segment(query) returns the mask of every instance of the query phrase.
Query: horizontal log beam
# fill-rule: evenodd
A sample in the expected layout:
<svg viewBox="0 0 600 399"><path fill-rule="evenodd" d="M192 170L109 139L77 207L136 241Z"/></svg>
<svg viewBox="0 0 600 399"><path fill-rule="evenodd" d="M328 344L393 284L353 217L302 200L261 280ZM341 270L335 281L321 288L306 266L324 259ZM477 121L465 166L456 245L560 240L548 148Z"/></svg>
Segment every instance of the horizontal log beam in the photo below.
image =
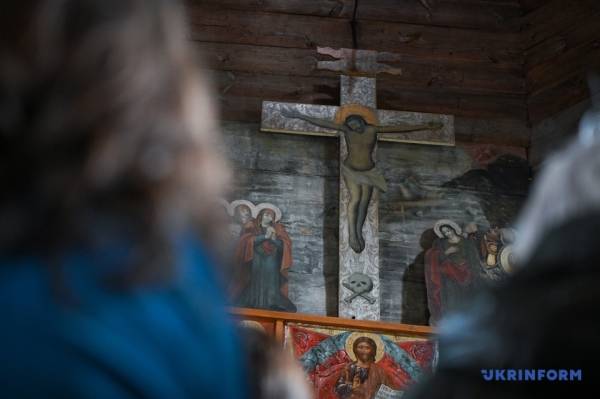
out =
<svg viewBox="0 0 600 399"><path fill-rule="evenodd" d="M530 139L529 134L529 130L524 121L520 121L512 119L502 119L455 117L455 135L457 143L466 143L489 144L503 145L519 147L527 147ZM221 111L220 116L222 120L260 123L260 106L263 100L259 98L222 96L220 100Z"/></svg>
<svg viewBox="0 0 600 399"><path fill-rule="evenodd" d="M588 16L597 12L600 10L600 3L596 0L552 0L541 7L525 16L522 21L523 30L522 35L523 49L529 49L561 33L572 29Z"/></svg>
<svg viewBox="0 0 600 399"><path fill-rule="evenodd" d="M186 0L187 6L194 5L209 6L220 9L231 9L245 11L259 11L275 13L295 14L317 16L344 18L352 18L354 7L354 0Z"/></svg>
<svg viewBox="0 0 600 399"><path fill-rule="evenodd" d="M475 35L471 30L442 27L433 27L421 25L366 21L359 21L357 43L359 48L395 53L413 59L425 62L435 62L441 65L473 67L496 69L509 69L515 71L520 71L524 60L523 53L519 48L519 35L508 33L499 33L481 32Z"/></svg>
<svg viewBox="0 0 600 399"><path fill-rule="evenodd" d="M425 3L431 5L427 8L422 1L416 0L404 0L400 6L396 0L370 0L359 3L357 17L362 20L377 20L395 22L414 23L427 25L455 27L485 31L515 32L519 31L522 12L520 6L514 3L501 2L497 3L479 1L473 2L465 2L449 0L443 0Z"/></svg>
<svg viewBox="0 0 600 399"><path fill-rule="evenodd" d="M523 52L518 50L520 36L516 34L481 32L476 35L470 30L464 29L410 24L367 21L357 21L357 47L377 51L390 52L421 61L435 62L444 65L483 67L518 70L523 66ZM192 39L199 41L308 49L318 47L353 48L352 30L349 20L332 18L245 11L215 9L205 6L192 5L188 8Z"/></svg>
<svg viewBox="0 0 600 399"><path fill-rule="evenodd" d="M418 0L402 0L401 5L395 0L371 0L358 3L357 16L358 20L372 20L421 24L425 25L454 27L487 31L519 31L520 17L522 13L520 5L515 1L492 1L476 0L472 1L458 0L437 0L428 7L429 3ZM259 11L263 12L351 19L354 12L354 0L187 0L187 4L193 6L213 7L222 10Z"/></svg>
<svg viewBox="0 0 600 399"><path fill-rule="evenodd" d="M526 120L525 96L490 96L448 92L429 87L423 90L405 90L392 77L377 78L377 94L378 108L450 114L462 116L504 118L512 118ZM266 100L314 104L339 105L339 79L337 75L330 77L311 77L240 73L239 72L213 71L215 81L219 89L219 94L228 98L237 97L251 97ZM254 116L259 116L259 105Z"/></svg>
<svg viewBox="0 0 600 399"><path fill-rule="evenodd" d="M211 42L243 44L297 48L334 47L345 47L350 49L353 45L350 21L346 19L249 11L228 10L193 4L188 7L188 18L191 25L191 36L193 40Z"/></svg>
<svg viewBox="0 0 600 399"><path fill-rule="evenodd" d="M536 10L541 7L548 3L551 0L520 0L522 12L526 14Z"/></svg>
<svg viewBox="0 0 600 399"><path fill-rule="evenodd" d="M461 142L465 142L525 146L529 139L529 132L526 126L526 111L524 98L475 96L467 94L461 95L430 91L397 91L390 82L378 79L378 108L383 109L451 114L456 116L456 122L461 128L456 130ZM329 105L339 105L339 78L291 77L276 75L236 74L220 71L210 71L217 86L222 119L251 122L260 122L262 104L263 100Z"/></svg>
<svg viewBox="0 0 600 399"><path fill-rule="evenodd" d="M596 40L585 43L571 49L555 59L549 60L528 70L527 75L530 96L536 96L539 92L543 91L547 88L557 85L575 73L585 74L600 69L600 37Z"/></svg>
<svg viewBox="0 0 600 399"><path fill-rule="evenodd" d="M541 64L551 62L557 62L557 58L572 50L585 45L600 46L600 30L598 27L598 21L600 18L600 12L589 16L580 22L570 30L557 35L535 46L526 52L525 63L526 70L529 70Z"/></svg>
<svg viewBox="0 0 600 399"><path fill-rule="evenodd" d="M529 119L533 125L540 121L554 115L567 108L584 100L589 97L589 91L587 81L587 73L579 71L568 76L558 84L544 89L529 97L528 102Z"/></svg>
<svg viewBox="0 0 600 399"><path fill-rule="evenodd" d="M318 60L326 60L331 58L317 54L316 50L243 45L235 44L220 44L200 42L196 42L197 47L203 54L209 68L214 69L235 72L300 76L309 77L337 77L338 73L316 69ZM401 63L395 62L389 62L391 66L402 68L403 74L391 78L396 88L409 89L425 89L432 88L463 93L484 94L504 94L511 95L526 94L525 79L520 72L474 68L445 67L433 62L428 63L405 59Z"/></svg>

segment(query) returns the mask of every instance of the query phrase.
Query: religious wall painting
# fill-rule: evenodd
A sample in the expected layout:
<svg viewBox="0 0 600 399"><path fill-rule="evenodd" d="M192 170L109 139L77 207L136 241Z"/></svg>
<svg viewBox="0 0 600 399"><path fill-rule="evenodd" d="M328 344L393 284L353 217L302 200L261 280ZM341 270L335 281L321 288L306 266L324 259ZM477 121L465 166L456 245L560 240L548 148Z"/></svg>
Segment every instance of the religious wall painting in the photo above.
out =
<svg viewBox="0 0 600 399"><path fill-rule="evenodd" d="M376 166L373 156L379 133L398 134L422 131L434 131L443 128L443 123L431 121L423 124L410 124L406 123L386 126L379 126L377 111L369 107L357 104L347 104L339 107L333 120L315 117L304 114L292 108L283 108L280 113L287 118L299 119L319 127L336 131L338 135L343 136L347 149L347 155L340 165L341 174L349 194L349 201L347 205L347 218L349 245L354 252L359 253L365 249L365 239L363 235L363 226L367 217L367 213L374 189L384 192L388 190L385 179Z"/></svg>
<svg viewBox="0 0 600 399"><path fill-rule="evenodd" d="M515 262L513 246L517 236L517 232L511 228L508 227L504 228L491 228L485 232L476 234L474 238L480 243L480 253L482 268L485 276L488 280L495 281L503 279L514 270Z"/></svg>
<svg viewBox="0 0 600 399"><path fill-rule="evenodd" d="M454 146L454 119L452 115L447 115L379 110L376 105L376 77L341 75L340 80L340 106L285 103L264 101L261 122L261 131L316 136L339 137L339 232L338 313L340 317L367 320L379 320L381 316L380 248L379 243L379 193L388 187L382 173L375 168L375 154L378 141L385 141ZM368 294L355 296L354 300L346 301L347 294L356 294L347 288L350 277L356 273L367 275L373 283L373 288ZM357 61L355 50L350 50L354 74L362 63Z"/></svg>
<svg viewBox="0 0 600 399"><path fill-rule="evenodd" d="M436 325L445 314L461 309L474 299L478 292L487 285L503 279L514 269L514 258L512 254L512 245L516 237L515 231L510 228L492 228L480 232L476 223L469 223L463 228L452 220L442 219L435 224L434 230L436 237L431 246L425 254L425 277L427 292L427 299L430 315L429 325Z"/></svg>
<svg viewBox="0 0 600 399"><path fill-rule="evenodd" d="M299 361L313 386L316 399L368 399L401 398L405 390L419 379L423 374L431 371L437 356L437 348L435 342L419 336L393 335L362 331L334 329L294 323L287 325L285 344Z"/></svg>
<svg viewBox="0 0 600 399"><path fill-rule="evenodd" d="M232 301L235 306L294 312L297 308L288 297L288 272L292 265L292 241L285 226L281 221L282 215L280 208L270 203L261 203L255 206L252 202L245 200L236 200L230 203L223 203L230 218L230 234L232 241L232 255L233 268L230 278L229 290Z"/></svg>
<svg viewBox="0 0 600 399"><path fill-rule="evenodd" d="M356 104L348 104L340 106L333 120L317 118L302 113L293 109L284 108L281 113L284 117L299 119L322 128L334 130L344 137L348 152L347 156L340 164L341 174L350 195L347 209L349 246L353 251L359 253L365 249L365 239L363 235L363 226L367 217L367 213L374 189L384 192L388 190L385 179L376 166L373 155L377 141L377 135L381 133L399 133L441 129L444 124L437 122L430 122L423 124L400 124L388 126L379 126L376 111L372 108Z"/></svg>

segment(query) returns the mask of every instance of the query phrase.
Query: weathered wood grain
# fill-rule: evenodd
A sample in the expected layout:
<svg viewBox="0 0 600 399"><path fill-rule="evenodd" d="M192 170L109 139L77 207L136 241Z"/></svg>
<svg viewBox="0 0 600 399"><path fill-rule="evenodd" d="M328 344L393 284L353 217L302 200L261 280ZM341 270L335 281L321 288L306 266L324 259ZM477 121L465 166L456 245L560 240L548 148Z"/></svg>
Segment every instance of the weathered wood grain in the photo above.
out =
<svg viewBox="0 0 600 399"><path fill-rule="evenodd" d="M421 237L439 218L450 217L462 223L475 221L483 227L509 221L524 198L523 188L512 188L492 182L515 181L511 172L504 175L506 168L496 168L496 176L461 180L473 167L473 158L463 148L437 147L380 143L378 147L378 163L389 184L389 190L381 196L380 222L382 282L381 302L383 320L426 322L425 287L424 280L410 271L418 266L421 251ZM296 304L300 312L336 315L338 295L337 267L338 191L339 173L337 140L261 133L258 124L226 122L223 130L228 156L235 172L235 185L229 199L244 198L256 202L272 202L283 210L283 221L293 241L293 264L289 274L290 297ZM408 178L415 182L426 194L436 200L406 204L403 188Z"/></svg>
<svg viewBox="0 0 600 399"><path fill-rule="evenodd" d="M329 105L339 105L339 78L335 76L319 77L285 76L272 74L212 71L223 105L222 110L228 119L254 121L260 120L260 104L262 100L282 101ZM378 107L384 109L453 114L457 116L526 119L525 97L521 95L485 95L448 92L436 87L418 90L408 90L391 78L384 77L377 79ZM252 107L253 102L256 106Z"/></svg>
<svg viewBox="0 0 600 399"><path fill-rule="evenodd" d="M315 50L307 49L284 48L230 44L219 44L196 42L198 49L203 52L208 68L226 71L294 76L333 77L337 73L317 69L317 61L325 57L318 54ZM456 92L507 94L525 94L525 78L518 73L500 70L488 70L477 68L441 67L434 63L418 63L414 61L407 60L399 65L403 71L402 76L385 77L397 87L401 87L405 89L420 89L434 87ZM397 65L392 61L390 65Z"/></svg>
<svg viewBox="0 0 600 399"><path fill-rule="evenodd" d="M528 145L529 141L529 129L523 120L510 119L510 114L502 119L455 117L455 131L457 143L483 143L524 147ZM260 118L259 108L262 102L260 98L224 97L221 102L221 117L223 120L234 121L259 122Z"/></svg>
<svg viewBox="0 0 600 399"><path fill-rule="evenodd" d="M464 143L506 145L526 148L529 144L531 130L525 121L519 119L509 118L479 118L457 117L455 120L455 135L458 143Z"/></svg>
<svg viewBox="0 0 600 399"><path fill-rule="evenodd" d="M353 44L352 39L351 25L347 19L276 13L230 10L219 8L214 8L195 4L188 7L188 16L191 26L191 38L195 40L209 42L246 44L281 47L304 48L314 48L318 46L341 47L351 48Z"/></svg>
<svg viewBox="0 0 600 399"><path fill-rule="evenodd" d="M510 118L526 120L527 113L525 95L491 95L449 92L442 89L416 90L408 90L387 80L381 82L378 87L378 107L385 109L403 109L412 111L431 112L440 112L460 116L480 118L486 117L497 118Z"/></svg>
<svg viewBox="0 0 600 399"><path fill-rule="evenodd" d="M521 0L520 3L522 11L525 14L532 12L546 4L552 0Z"/></svg>
<svg viewBox="0 0 600 399"><path fill-rule="evenodd" d="M542 42L576 26L589 15L597 12L600 8L600 2L593 0L552 0L525 16L522 21L523 29L522 35L523 49L528 49Z"/></svg>
<svg viewBox="0 0 600 399"><path fill-rule="evenodd" d="M393 0L370 0L359 3L358 16L359 20L376 20L425 24L429 25L458 27L474 29L485 31L519 31L517 18L522 14L520 6L515 2L458 1L446 0L431 2L431 8L426 8L419 0L404 0L401 4Z"/></svg>
<svg viewBox="0 0 600 399"><path fill-rule="evenodd" d="M522 52L518 51L519 41L519 34L481 32L476 35L468 29L375 21L357 21L357 47L384 52L393 52L403 57L425 61L437 62L441 65L462 65L517 70L522 66ZM189 7L189 18L191 25L191 38L197 41L297 48L333 47L353 48L353 40L351 25L348 20L333 18L297 15L218 9L202 6L194 5Z"/></svg>
<svg viewBox="0 0 600 399"><path fill-rule="evenodd" d="M372 21L359 21L357 27L357 41L359 47L372 50L396 53L408 58L408 60L415 59L437 62L442 66L449 65L510 70L519 71L523 61L523 55L519 48L519 34L503 33L480 32L474 35L472 30L443 27L433 27L421 25Z"/></svg>
<svg viewBox="0 0 600 399"><path fill-rule="evenodd" d="M339 167L337 157L337 141L325 139L311 140L301 137L260 133L257 124L225 123L223 127L223 136L228 157L234 171L234 185L229 199L246 199L256 203L270 202L281 208L283 214L282 221L292 239L293 264L289 272L289 296L301 312L335 315L337 311L338 217L338 181Z"/></svg>
<svg viewBox="0 0 600 399"><path fill-rule="evenodd" d="M559 150L565 147L569 141L574 139L579 130L579 123L581 118L584 114L591 106L591 101L587 100L578 103L556 114L537 123L532 129L532 137L530 151L530 161L533 168L539 168L544 160L554 152Z"/></svg>
<svg viewBox="0 0 600 399"><path fill-rule="evenodd" d="M580 21L569 29L546 40L526 51L525 56L525 68L528 70L538 65L549 62L559 63L556 58L561 56L570 51L583 45L596 42L600 45L600 30L598 26L598 18L600 18L600 13L588 16Z"/></svg>
<svg viewBox="0 0 600 399"><path fill-rule="evenodd" d="M526 49L525 68L527 77L528 93L528 111L530 123L534 124L559 112L585 99L588 95L586 79L588 72L600 69L600 32L597 21L600 16L600 3L592 0L551 0L525 17L525 29L523 33L523 39Z"/></svg>
<svg viewBox="0 0 600 399"><path fill-rule="evenodd" d="M523 13L517 1L453 0L438 0L428 9L418 0L403 0L401 4L394 0L369 0L358 4L357 16L358 20L377 20L410 23L416 23L425 25L457 27L487 31L519 31L519 22L518 17ZM351 19L354 12L354 0L186 0L188 5L245 11L255 11Z"/></svg>
<svg viewBox="0 0 600 399"><path fill-rule="evenodd" d="M527 75L529 86L529 95L535 96L542 90L555 85L565 80L571 75L579 72L584 73L596 70L600 67L600 29L596 28L595 38L567 50L559 56L529 68Z"/></svg>
<svg viewBox="0 0 600 399"><path fill-rule="evenodd" d="M528 98L528 110L531 123L534 124L584 100L589 97L589 91L587 81L587 71L577 71L567 75L564 80L553 86L542 89Z"/></svg>
<svg viewBox="0 0 600 399"><path fill-rule="evenodd" d="M379 99L379 108L423 112L441 113L455 115L456 137L458 142L491 143L505 145L526 146L529 140L529 131L525 121L526 109L524 100L519 97L479 96L465 94L461 95L438 93L433 98L427 91L411 91L396 89L388 82L384 80L378 83ZM339 78L288 77L276 75L230 73L219 71L211 71L219 89L219 99L221 118L225 120L255 122L260 122L262 101L266 99L275 101L330 105L339 105ZM382 96L381 91L386 93ZM393 97L392 101L387 100Z"/></svg>
<svg viewBox="0 0 600 399"><path fill-rule="evenodd" d="M295 14L344 18L352 18L354 7L354 0L186 0L187 5L195 5L208 6L219 9L230 9L246 11L260 11L276 13Z"/></svg>

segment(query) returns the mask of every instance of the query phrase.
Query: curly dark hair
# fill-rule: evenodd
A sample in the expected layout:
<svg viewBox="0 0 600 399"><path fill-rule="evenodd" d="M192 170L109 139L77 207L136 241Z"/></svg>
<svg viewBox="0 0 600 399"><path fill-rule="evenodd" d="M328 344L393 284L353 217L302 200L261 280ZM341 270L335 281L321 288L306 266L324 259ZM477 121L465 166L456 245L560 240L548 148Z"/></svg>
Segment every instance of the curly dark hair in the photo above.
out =
<svg viewBox="0 0 600 399"><path fill-rule="evenodd" d="M0 257L37 254L52 257L78 245L95 245L119 235L131 241L134 280L163 277L169 263L172 233L178 229L177 223L187 220L192 208L202 208L222 181L219 171L227 170L219 163L212 141L215 135L207 86L199 73L188 43L181 3L172 0L6 0L0 15L0 224Z"/></svg>

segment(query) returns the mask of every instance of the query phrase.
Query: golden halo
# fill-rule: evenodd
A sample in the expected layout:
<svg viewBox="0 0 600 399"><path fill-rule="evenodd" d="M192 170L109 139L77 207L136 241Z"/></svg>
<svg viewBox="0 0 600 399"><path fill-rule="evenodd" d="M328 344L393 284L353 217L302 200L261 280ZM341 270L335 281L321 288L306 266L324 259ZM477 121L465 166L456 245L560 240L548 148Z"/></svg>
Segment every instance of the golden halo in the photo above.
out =
<svg viewBox="0 0 600 399"><path fill-rule="evenodd" d="M460 226L455 222L451 220L447 219L441 219L436 222L434 226L434 231L436 235L440 238L445 238L444 234L441 231L441 227L444 226L449 226L454 230L457 235L461 236L462 234L462 230Z"/></svg>
<svg viewBox="0 0 600 399"><path fill-rule="evenodd" d="M355 341L360 337L367 337L372 339L376 343L377 349L375 356L375 362L379 362L383 357L385 353L385 345L382 339L378 334L363 332L353 332L347 337L345 344L345 350L347 354L353 361L357 361L356 355L354 354L353 347Z"/></svg>
<svg viewBox="0 0 600 399"><path fill-rule="evenodd" d="M253 217L257 218L260 213L263 209L269 209L273 211L275 215L275 219L274 222L279 222L280 219L281 221L282 216L282 212L279 207L276 206L270 203L261 203L256 206L255 212L256 210L256 216Z"/></svg>
<svg viewBox="0 0 600 399"><path fill-rule="evenodd" d="M335 115L335 122L339 124L343 124L348 116L355 115L361 116L368 124L375 125L379 124L378 123L377 111L372 108L368 107L358 104L347 104L339 107L339 108Z"/></svg>

